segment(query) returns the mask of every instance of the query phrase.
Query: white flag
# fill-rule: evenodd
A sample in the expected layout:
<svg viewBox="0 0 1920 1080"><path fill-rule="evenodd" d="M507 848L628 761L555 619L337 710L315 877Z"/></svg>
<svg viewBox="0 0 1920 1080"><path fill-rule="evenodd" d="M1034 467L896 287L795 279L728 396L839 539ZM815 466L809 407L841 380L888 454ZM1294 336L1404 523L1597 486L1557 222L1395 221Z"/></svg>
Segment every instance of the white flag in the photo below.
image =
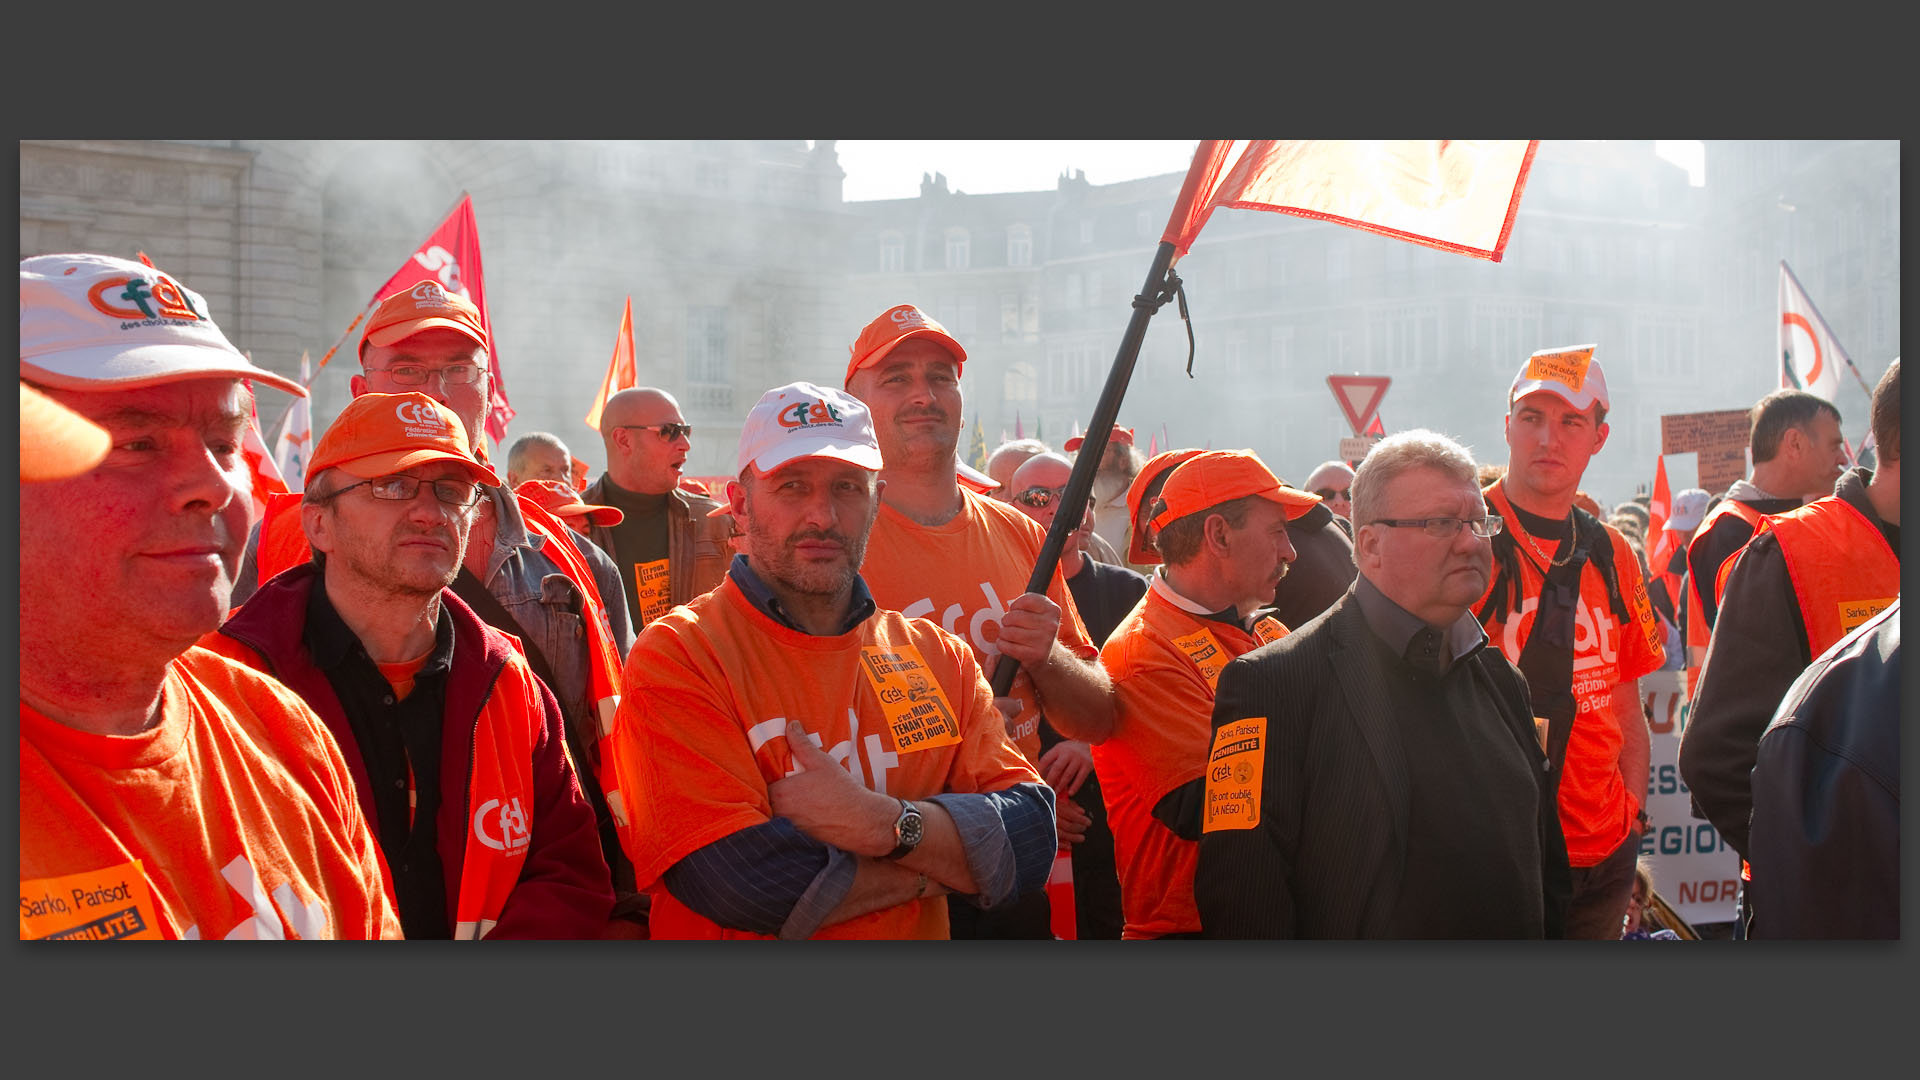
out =
<svg viewBox="0 0 1920 1080"><path fill-rule="evenodd" d="M1851 366L1851 361L1783 259L1780 264L1779 291L1779 388L1805 390L1831 402L1835 400L1839 385L1839 372L1842 366Z"/></svg>
<svg viewBox="0 0 1920 1080"><path fill-rule="evenodd" d="M311 396L296 399L284 418L275 442L274 460L290 491L297 492L303 490L305 471L311 448ZM302 352L301 383L306 386L310 379L308 353Z"/></svg>

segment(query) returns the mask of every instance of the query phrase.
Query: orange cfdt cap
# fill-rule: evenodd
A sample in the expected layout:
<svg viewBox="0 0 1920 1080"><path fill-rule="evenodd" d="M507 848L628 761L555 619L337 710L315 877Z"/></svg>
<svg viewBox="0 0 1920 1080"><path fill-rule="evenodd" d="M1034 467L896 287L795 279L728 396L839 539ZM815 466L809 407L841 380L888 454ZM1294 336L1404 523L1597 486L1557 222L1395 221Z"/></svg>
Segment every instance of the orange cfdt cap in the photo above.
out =
<svg viewBox="0 0 1920 1080"><path fill-rule="evenodd" d="M901 343L914 338L927 338L935 341L952 354L958 374L966 359L966 352L942 325L911 304L902 304L889 309L866 325L850 349L851 355L842 386L849 385L856 371L879 362Z"/></svg>
<svg viewBox="0 0 1920 1080"><path fill-rule="evenodd" d="M1203 452L1197 448L1165 450L1149 460L1133 480L1126 497L1129 517L1129 549L1126 556L1128 561L1136 565L1152 565L1162 562L1161 556L1148 542L1144 525L1136 527L1147 491L1154 487L1155 482L1183 462Z"/></svg>
<svg viewBox="0 0 1920 1080"><path fill-rule="evenodd" d="M321 437L307 466L306 481L309 485L322 470L336 467L363 480L380 477L432 462L447 461L462 465L474 481L495 487L501 482L491 467L474 456L461 420L449 409L421 393L389 394L367 393L353 399Z"/></svg>
<svg viewBox="0 0 1920 1080"><path fill-rule="evenodd" d="M555 515L567 520L583 519L596 526L609 527L620 524L624 519L624 513L616 507L584 503L579 492L568 484L551 480L526 480L515 489L516 494L526 497Z"/></svg>
<svg viewBox="0 0 1920 1080"><path fill-rule="evenodd" d="M1153 526L1162 527L1175 520L1241 497L1258 496L1282 506L1288 521L1300 517L1321 501L1321 497L1283 485L1251 450L1203 452L1179 464L1168 478L1160 496L1165 505L1152 520Z"/></svg>
<svg viewBox="0 0 1920 1080"><path fill-rule="evenodd" d="M1134 434L1132 429L1123 427L1116 424L1113 428L1109 441L1109 445L1116 443L1131 446L1134 442ZM1079 449L1083 445L1085 436L1081 435L1075 435L1068 438L1063 445L1063 450L1070 453Z"/></svg>
<svg viewBox="0 0 1920 1080"><path fill-rule="evenodd" d="M369 319L358 349L363 357L367 345L390 346L422 331L439 328L456 330L483 347L488 346L488 338L478 308L464 297L448 292L435 280L427 279L382 301Z"/></svg>

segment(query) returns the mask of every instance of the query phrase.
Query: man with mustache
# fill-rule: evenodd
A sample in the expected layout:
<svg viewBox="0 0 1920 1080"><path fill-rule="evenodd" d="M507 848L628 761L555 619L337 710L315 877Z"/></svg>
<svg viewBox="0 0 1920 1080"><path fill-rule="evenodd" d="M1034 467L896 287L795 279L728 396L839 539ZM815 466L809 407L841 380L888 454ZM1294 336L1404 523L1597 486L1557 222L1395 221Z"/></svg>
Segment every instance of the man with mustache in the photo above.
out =
<svg viewBox="0 0 1920 1080"><path fill-rule="evenodd" d="M1101 658L1114 683L1118 712L1111 731L1088 737L1105 794L1120 874L1126 939L1199 937L1202 925L1192 897L1216 677L1227 661L1284 636L1287 628L1268 615L1274 590L1295 557L1288 524L1317 507L1321 499L1281 484L1252 451L1209 451L1183 461L1169 473L1151 516L1162 561L1147 592L1106 641Z"/></svg>
<svg viewBox="0 0 1920 1080"><path fill-rule="evenodd" d="M1053 795L1008 739L989 686L967 645L929 622L877 606L859 572L881 494L881 454L866 407L840 391L801 382L770 390L750 412L740 437L739 479L728 483L729 509L745 529L743 548L719 587L650 623L625 668L625 690L606 758L626 803L620 836L640 882L652 893L652 935L657 938L946 938L950 893L969 907L999 908L1043 891L1054 851Z"/></svg>
<svg viewBox="0 0 1920 1080"><path fill-rule="evenodd" d="M613 525L594 524L586 531L590 539L611 557L618 568L636 632L670 608L688 602L712 589L723 578L731 552L728 543L731 527L716 501L680 488L692 432L674 398L663 390L638 386L612 395L603 408L600 424L608 465L602 476L582 492L583 503L616 507L624 518Z"/></svg>
<svg viewBox="0 0 1920 1080"><path fill-rule="evenodd" d="M1606 380L1592 345L1536 351L1522 366L1510 387L1505 427L1510 459L1504 476L1485 490L1488 509L1506 524L1493 538L1494 574L1475 612L1493 642L1525 674L1535 717L1546 723L1546 740L1572 874L1567 938L1618 940L1632 890L1637 853L1648 824L1643 808L1650 760L1650 734L1637 679L1664 666L1664 635L1654 615L1637 559L1623 535L1575 503L1587 462L1607 444L1609 399Z"/></svg>
<svg viewBox="0 0 1920 1080"><path fill-rule="evenodd" d="M1204 805L1193 895L1200 923L1208 938L1559 938L1568 876L1560 826L1523 680L1479 626L1469 607L1486 588L1492 561L1488 540L1503 524L1488 514L1465 448L1431 431L1415 430L1382 439L1363 461L1351 489L1359 578L1335 606L1282 639L1231 661L1220 671L1205 762Z"/></svg>
<svg viewBox="0 0 1920 1080"><path fill-rule="evenodd" d="M1073 739L1081 729L1100 730L1111 724L1113 705L1109 682L1057 567L1045 593L1025 593L1046 532L1013 507L962 489L954 472L963 404L959 382L966 353L945 328L910 303L888 309L869 323L854 342L844 381L847 390L870 409L884 462L884 491L862 573L881 606L928 618L968 642L988 673L1002 654L1019 662L1020 670L1002 707L1009 714L1008 733L1029 762L1039 767L1042 712L1058 733ZM963 906L953 908L955 937L1052 938L1050 907L1043 892L1014 910L982 912Z"/></svg>
<svg viewBox="0 0 1920 1080"><path fill-rule="evenodd" d="M604 932L615 899L593 812L574 770L557 701L531 670L517 642L483 622L449 587L461 569L477 505L499 478L475 457L460 417L425 395L366 393L352 400L314 447L301 498L300 521L315 558L271 578L205 645L273 675L306 700L332 730L353 772L361 809L375 824L408 938L594 938Z"/></svg>
<svg viewBox="0 0 1920 1080"><path fill-rule="evenodd" d="M317 717L292 692L265 676L194 646L225 614L251 511L249 470L241 449L252 408L248 379L303 396L300 384L254 366L212 322L205 299L151 265L93 254L54 254L21 261L19 345L21 366L19 863L22 940L396 938L402 935L376 848L339 749Z"/></svg>

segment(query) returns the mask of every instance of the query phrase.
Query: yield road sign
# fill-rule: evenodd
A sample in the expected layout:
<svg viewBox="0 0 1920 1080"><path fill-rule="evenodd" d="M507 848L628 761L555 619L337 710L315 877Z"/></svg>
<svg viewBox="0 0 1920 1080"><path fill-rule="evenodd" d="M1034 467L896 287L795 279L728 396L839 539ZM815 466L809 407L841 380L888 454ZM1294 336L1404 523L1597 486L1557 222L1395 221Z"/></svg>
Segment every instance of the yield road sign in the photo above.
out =
<svg viewBox="0 0 1920 1080"><path fill-rule="evenodd" d="M1381 401L1391 381L1390 376L1328 375L1327 381L1335 397L1350 423L1356 436L1363 434L1374 418Z"/></svg>

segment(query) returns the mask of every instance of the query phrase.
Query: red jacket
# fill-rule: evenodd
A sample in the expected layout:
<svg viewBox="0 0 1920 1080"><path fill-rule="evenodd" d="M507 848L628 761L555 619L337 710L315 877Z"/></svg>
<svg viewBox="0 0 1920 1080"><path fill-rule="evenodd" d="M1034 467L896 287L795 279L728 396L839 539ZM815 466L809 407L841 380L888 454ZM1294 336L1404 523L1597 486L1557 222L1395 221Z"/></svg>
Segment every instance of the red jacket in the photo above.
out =
<svg viewBox="0 0 1920 1080"><path fill-rule="evenodd" d="M445 874L449 921L457 937L528 938L599 938L614 901L609 871L602 857L595 818L566 751L560 712L553 695L532 673L510 637L490 627L448 590L439 597L455 628L453 659L445 686L441 775L444 788L436 823L437 847ZM267 581L204 645L271 674L301 696L323 720L339 744L369 822L377 816L362 755L343 707L323 671L315 666L304 636L307 607L320 570L309 562ZM504 805L520 782L531 783L524 850L506 834L511 823L499 814L481 814L488 824L476 827L472 802L476 775L489 779ZM469 851L469 833L480 827L487 842ZM528 767L506 759L516 752L530 754Z"/></svg>

